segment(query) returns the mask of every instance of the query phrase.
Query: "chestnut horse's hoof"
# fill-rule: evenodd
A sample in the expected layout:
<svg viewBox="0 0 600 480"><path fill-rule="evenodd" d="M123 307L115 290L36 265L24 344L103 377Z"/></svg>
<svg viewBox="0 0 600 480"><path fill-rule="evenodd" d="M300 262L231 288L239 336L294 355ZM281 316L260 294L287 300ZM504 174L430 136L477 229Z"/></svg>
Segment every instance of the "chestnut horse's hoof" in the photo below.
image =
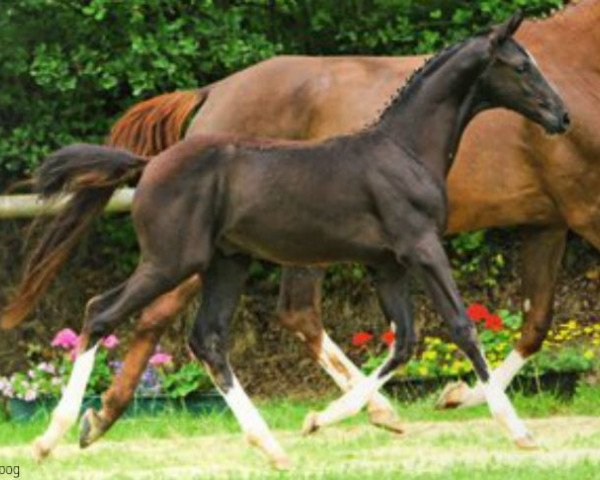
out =
<svg viewBox="0 0 600 480"><path fill-rule="evenodd" d="M91 408L86 410L86 411L81 420L79 442L80 448L86 448L102 436L106 429L104 427L104 423L100 415Z"/></svg>
<svg viewBox="0 0 600 480"><path fill-rule="evenodd" d="M464 381L460 381L447 384L441 394L435 405L436 409L450 409L459 407L464 403L470 391L470 387Z"/></svg>
<svg viewBox="0 0 600 480"><path fill-rule="evenodd" d="M37 438L32 445L32 454L36 462L40 463L46 458L48 457L52 450L46 446L41 438Z"/></svg>
<svg viewBox="0 0 600 480"><path fill-rule="evenodd" d="M399 434L403 434L405 431L405 429L399 418L397 416L395 412L388 410L376 410L369 413L369 419L372 424L377 427Z"/></svg>
<svg viewBox="0 0 600 480"><path fill-rule="evenodd" d="M285 456L281 456L283 457L274 458L271 460L271 464L274 469L280 471L287 471L291 469L292 468L292 464L291 460L287 457Z"/></svg>
<svg viewBox="0 0 600 480"><path fill-rule="evenodd" d="M302 434L305 436L312 434L319 430L318 419L318 412L312 411L307 414L307 415L304 421L302 430Z"/></svg>
<svg viewBox="0 0 600 480"><path fill-rule="evenodd" d="M514 440L515 444L519 449L526 450L538 450L541 448L534 438L531 434L528 434L523 437Z"/></svg>

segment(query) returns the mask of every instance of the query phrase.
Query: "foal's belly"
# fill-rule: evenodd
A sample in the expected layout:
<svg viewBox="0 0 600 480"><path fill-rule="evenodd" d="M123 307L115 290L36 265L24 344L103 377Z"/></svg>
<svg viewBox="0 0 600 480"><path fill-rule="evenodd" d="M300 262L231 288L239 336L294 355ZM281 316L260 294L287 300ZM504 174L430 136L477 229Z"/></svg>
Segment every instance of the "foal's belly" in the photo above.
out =
<svg viewBox="0 0 600 480"><path fill-rule="evenodd" d="M257 221L251 224L239 225L225 234L217 244L224 248L231 248L253 256L280 264L309 266L341 262L358 262L368 264L379 263L389 256L390 250L388 243L375 225L351 225L340 223L328 225L319 224L313 225L289 224L283 225L267 224Z"/></svg>

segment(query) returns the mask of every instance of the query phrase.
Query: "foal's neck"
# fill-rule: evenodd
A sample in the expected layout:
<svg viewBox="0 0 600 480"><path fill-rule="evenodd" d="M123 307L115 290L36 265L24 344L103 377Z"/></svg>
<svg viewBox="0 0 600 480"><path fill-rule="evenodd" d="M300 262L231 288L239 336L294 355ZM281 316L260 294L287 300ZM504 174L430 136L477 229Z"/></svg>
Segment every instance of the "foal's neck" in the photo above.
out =
<svg viewBox="0 0 600 480"><path fill-rule="evenodd" d="M464 129L473 116L486 107L477 96L476 83L485 66L482 52L477 52L474 43L467 42L452 48L433 58L414 79L410 81L402 95L395 100L382 117L379 127L406 152L423 163L438 180L444 181L453 162Z"/></svg>

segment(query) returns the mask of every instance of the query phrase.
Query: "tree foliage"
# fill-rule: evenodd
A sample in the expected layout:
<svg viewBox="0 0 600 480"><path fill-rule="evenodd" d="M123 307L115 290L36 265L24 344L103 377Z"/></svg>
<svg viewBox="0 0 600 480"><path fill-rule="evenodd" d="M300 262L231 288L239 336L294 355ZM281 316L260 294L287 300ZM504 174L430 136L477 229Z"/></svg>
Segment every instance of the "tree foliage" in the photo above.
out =
<svg viewBox="0 0 600 480"><path fill-rule="evenodd" d="M0 82L3 87L0 93L0 187L26 174L51 150L74 141L101 141L117 116L135 102L162 92L205 84L258 61L280 53L396 55L431 51L505 17L518 7L533 15L539 15L561 5L561 0L392 0L193 0L183 2L179 0L9 0L0 13Z"/></svg>

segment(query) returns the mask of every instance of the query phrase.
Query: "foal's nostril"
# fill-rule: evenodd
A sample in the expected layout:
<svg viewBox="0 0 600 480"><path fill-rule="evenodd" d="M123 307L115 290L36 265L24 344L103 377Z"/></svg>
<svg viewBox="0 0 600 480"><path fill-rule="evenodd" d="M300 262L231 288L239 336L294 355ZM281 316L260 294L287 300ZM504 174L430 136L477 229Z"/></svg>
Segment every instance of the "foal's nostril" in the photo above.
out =
<svg viewBox="0 0 600 480"><path fill-rule="evenodd" d="M564 127L568 127L569 126L571 121L570 122L570 117L568 113L564 113L563 117L562 118L562 122Z"/></svg>

